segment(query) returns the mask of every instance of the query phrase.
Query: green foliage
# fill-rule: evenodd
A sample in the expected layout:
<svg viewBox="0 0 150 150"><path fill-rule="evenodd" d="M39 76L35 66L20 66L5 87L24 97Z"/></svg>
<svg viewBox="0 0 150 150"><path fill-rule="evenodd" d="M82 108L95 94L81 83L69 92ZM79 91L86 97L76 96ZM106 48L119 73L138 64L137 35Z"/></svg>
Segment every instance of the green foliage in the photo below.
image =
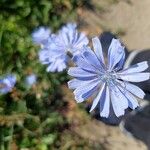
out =
<svg viewBox="0 0 150 150"><path fill-rule="evenodd" d="M17 77L17 83L15 87L12 92L5 95L0 95L0 149L10 149L12 142L15 143L18 148L35 148L41 150L46 150L58 140L62 129L67 123L65 118L58 112L58 108L60 108L65 104L62 100L62 94L59 86L67 80L66 73L67 72L55 74L46 73L45 68L39 63L38 58L38 51L39 47L34 47L31 38L31 33L35 27L43 25L50 26L53 31L57 30L60 26L68 21L75 20L77 16L76 11L77 8L83 5L85 1L67 0L1 0L0 3L0 61L1 59L0 68L0 75L6 75L4 74L14 73ZM36 84L29 89L25 84L25 77L31 73L35 73L38 79Z"/></svg>

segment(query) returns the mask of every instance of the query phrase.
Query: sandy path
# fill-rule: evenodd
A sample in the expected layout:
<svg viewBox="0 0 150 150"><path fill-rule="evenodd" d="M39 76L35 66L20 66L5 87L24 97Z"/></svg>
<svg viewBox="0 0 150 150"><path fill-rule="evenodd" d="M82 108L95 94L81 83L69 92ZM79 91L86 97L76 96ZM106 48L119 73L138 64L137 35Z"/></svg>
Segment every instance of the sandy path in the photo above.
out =
<svg viewBox="0 0 150 150"><path fill-rule="evenodd" d="M128 136L124 135L121 131L119 127L111 126L107 125L100 121L98 121L89 117L90 116L85 115L81 109L79 109L78 104L75 102L73 93L65 86L64 85L62 89L64 94L65 93L66 93L64 99L68 101L69 103L69 109L67 113L66 111L67 118L70 120L72 120L74 126L72 130L78 134L81 137L89 141L93 141L93 142L101 144L103 147L103 149L101 150L147 150L147 148L145 144L140 141Z"/></svg>
<svg viewBox="0 0 150 150"><path fill-rule="evenodd" d="M104 0L93 0L94 5L98 8L93 11L85 10L84 10L81 15L82 20L86 21L87 26L87 30L89 31L92 36L95 35L105 29L109 30L115 33L121 32L125 33L125 35L120 37L126 45L127 45L129 49L143 49L150 48L150 0L131 0L127 2L126 0L120 0L118 3L110 4L109 0L108 0L104 2Z"/></svg>

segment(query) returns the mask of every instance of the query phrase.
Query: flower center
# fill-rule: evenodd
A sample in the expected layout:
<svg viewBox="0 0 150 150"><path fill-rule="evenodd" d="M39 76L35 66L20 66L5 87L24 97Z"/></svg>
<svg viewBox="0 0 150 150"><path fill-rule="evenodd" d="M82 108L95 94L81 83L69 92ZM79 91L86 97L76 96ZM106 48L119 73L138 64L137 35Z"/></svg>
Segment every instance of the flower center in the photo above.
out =
<svg viewBox="0 0 150 150"><path fill-rule="evenodd" d="M116 76L114 71L108 72L110 71L105 71L103 75L102 76L102 81L105 82L110 85L111 84L116 80Z"/></svg>

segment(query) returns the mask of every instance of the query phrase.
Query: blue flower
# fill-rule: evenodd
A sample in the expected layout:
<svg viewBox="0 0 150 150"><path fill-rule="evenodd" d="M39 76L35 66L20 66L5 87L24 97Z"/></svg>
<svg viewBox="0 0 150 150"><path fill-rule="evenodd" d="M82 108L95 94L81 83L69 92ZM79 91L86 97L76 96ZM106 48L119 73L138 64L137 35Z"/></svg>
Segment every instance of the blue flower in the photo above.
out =
<svg viewBox="0 0 150 150"><path fill-rule="evenodd" d="M65 69L67 68L68 56L64 54L62 54L58 55L58 54L54 52L49 49L45 49L47 48L43 49L39 52L39 59L42 64L48 64L48 66L46 70L48 72L61 72Z"/></svg>
<svg viewBox="0 0 150 150"><path fill-rule="evenodd" d="M110 109L112 107L114 112L117 117L124 115L125 109L129 108L134 109L138 106L138 103L136 97L143 98L145 94L140 88L133 84L128 82L139 82L147 80L150 78L150 73L142 72L148 68L148 63L145 61L132 66L129 68L122 70L124 62L125 54L124 48L121 44L118 39L113 39L109 47L108 52L108 59L106 64L103 54L100 40L96 37L92 39L94 51L92 51L89 47L85 46L83 51L82 57L78 55L73 58L74 61L77 67L73 67L68 70L68 74L76 78L68 82L69 88L74 89L74 93L76 101L80 103L81 102L90 97L93 96L93 102L90 111L92 111L98 104L100 109L100 116L105 117L109 117Z"/></svg>
<svg viewBox="0 0 150 150"><path fill-rule="evenodd" d="M31 74L32 75L28 75L26 78L26 84L29 86L31 86L36 83L37 77L35 74Z"/></svg>
<svg viewBox="0 0 150 150"><path fill-rule="evenodd" d="M16 77L13 75L7 75L5 78L1 79L0 80L0 94L5 94L11 91L14 86L16 82Z"/></svg>
<svg viewBox="0 0 150 150"><path fill-rule="evenodd" d="M57 71L60 72L66 69L69 59L68 55L75 55L81 52L83 47L83 45L87 45L89 41L88 40L84 33L79 33L76 28L76 24L74 24L70 23L65 26L63 26L61 30L56 34L52 34L49 38L47 42L44 46L39 53L39 58L42 64L48 64L47 72L53 72Z"/></svg>
<svg viewBox="0 0 150 150"><path fill-rule="evenodd" d="M89 41L85 34L81 32L79 33L76 28L77 28L76 24L68 23L67 25L62 27L63 28L59 31L58 35L53 38L55 45L53 45L53 49L62 53L68 53L68 52L72 54L73 55L77 54L78 52L79 54L83 47L83 45L88 45Z"/></svg>
<svg viewBox="0 0 150 150"><path fill-rule="evenodd" d="M34 30L32 34L32 38L33 42L37 44L42 45L47 42L48 39L51 33L51 30L49 28L41 26L41 27L38 28Z"/></svg>

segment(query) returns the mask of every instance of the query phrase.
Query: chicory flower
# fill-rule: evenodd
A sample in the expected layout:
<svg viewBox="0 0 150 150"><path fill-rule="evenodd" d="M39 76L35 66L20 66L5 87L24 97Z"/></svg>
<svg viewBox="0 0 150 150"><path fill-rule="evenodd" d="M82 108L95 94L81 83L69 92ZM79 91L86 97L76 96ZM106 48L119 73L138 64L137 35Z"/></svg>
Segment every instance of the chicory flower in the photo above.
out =
<svg viewBox="0 0 150 150"><path fill-rule="evenodd" d="M70 56L75 55L81 52L83 47L83 45L87 45L89 41L85 34L81 32L79 33L77 30L76 24L74 24L70 23L65 26L63 26L61 30L56 34L52 34L49 38L47 42L44 46L39 53L39 58L42 64L48 64L47 72L59 72L63 71L67 67L69 59Z"/></svg>
<svg viewBox="0 0 150 150"><path fill-rule="evenodd" d="M41 26L41 27L38 28L34 30L32 34L32 38L33 42L37 44L42 45L46 43L51 33L51 30L49 28Z"/></svg>
<svg viewBox="0 0 150 150"><path fill-rule="evenodd" d="M29 86L31 86L36 83L37 77L35 74L30 74L32 75L28 75L25 80L26 80L26 84Z"/></svg>
<svg viewBox="0 0 150 150"><path fill-rule="evenodd" d="M1 79L0 80L0 94L5 94L11 91L13 88L16 82L16 77L13 75L7 75L5 78Z"/></svg>
<svg viewBox="0 0 150 150"><path fill-rule="evenodd" d="M80 103L92 96L94 97L94 99L90 111L94 110L97 105L99 105L100 111L100 116L108 118L110 114L110 107L112 107L114 112L117 117L124 115L125 109L129 108L134 109L138 106L138 103L136 97L140 98L144 98L144 92L140 88L133 84L128 82L139 82L147 80L150 78L150 73L144 72L148 67L148 63L145 61L134 65L129 68L122 70L124 62L125 56L124 45L123 47L118 39L114 39L113 38L108 50L108 55L107 64L103 55L101 43L99 39L96 37L92 39L94 51L93 51L88 47L84 45L84 51L82 56L78 55L74 56L73 60L77 66L69 68L68 74L75 78L68 82L69 88L74 89L74 93L76 101Z"/></svg>

